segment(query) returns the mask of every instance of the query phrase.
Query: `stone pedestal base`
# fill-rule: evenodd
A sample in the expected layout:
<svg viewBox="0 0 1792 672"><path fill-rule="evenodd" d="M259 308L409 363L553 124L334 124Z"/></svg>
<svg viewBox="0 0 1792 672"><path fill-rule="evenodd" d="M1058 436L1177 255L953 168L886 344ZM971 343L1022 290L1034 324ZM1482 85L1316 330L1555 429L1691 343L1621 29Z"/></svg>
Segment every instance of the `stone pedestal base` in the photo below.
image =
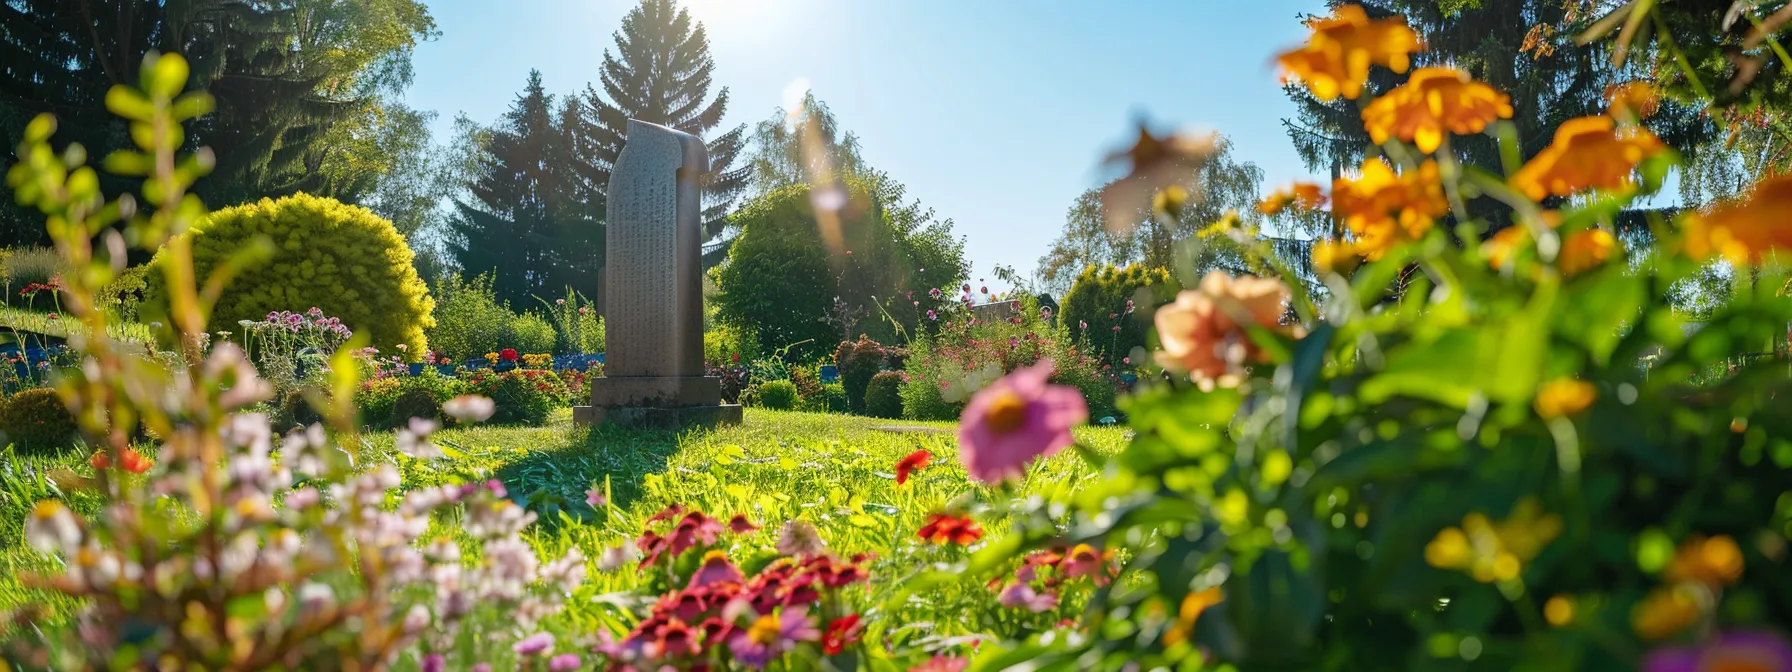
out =
<svg viewBox="0 0 1792 672"><path fill-rule="evenodd" d="M590 406L578 406L573 409L575 422L590 425L610 423L625 426L672 427L695 425L737 424L743 420L740 405L721 405L720 378L696 376L671 377L653 376L628 376L624 377L599 377L591 379L592 397Z"/></svg>
<svg viewBox="0 0 1792 672"><path fill-rule="evenodd" d="M574 422L584 425L614 424L626 427L651 427L674 428L689 426L739 425L743 420L743 411L741 405L716 405L672 408L578 406L573 408Z"/></svg>

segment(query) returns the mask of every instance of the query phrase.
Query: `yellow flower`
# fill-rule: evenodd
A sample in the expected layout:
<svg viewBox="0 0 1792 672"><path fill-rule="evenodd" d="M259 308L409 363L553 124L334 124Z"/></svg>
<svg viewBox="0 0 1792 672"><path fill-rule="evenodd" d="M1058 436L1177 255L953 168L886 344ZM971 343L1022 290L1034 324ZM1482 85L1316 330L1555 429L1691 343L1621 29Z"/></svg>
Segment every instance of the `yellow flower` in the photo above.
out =
<svg viewBox="0 0 1792 672"><path fill-rule="evenodd" d="M1317 210L1326 204L1327 198L1320 185L1307 182L1296 182L1274 192L1258 204L1259 211L1266 215L1273 215L1290 206L1305 210Z"/></svg>
<svg viewBox="0 0 1792 672"><path fill-rule="evenodd" d="M1517 579L1524 563L1530 561L1551 541L1561 533L1560 516L1542 513L1540 503L1528 498L1519 502L1507 520L1495 523L1480 513L1470 513L1464 517L1461 527L1451 527L1441 530L1425 548L1426 563L1438 568L1463 570L1476 580L1485 583Z"/></svg>
<svg viewBox="0 0 1792 672"><path fill-rule="evenodd" d="M1632 609L1632 626L1639 636L1651 640L1667 638L1684 630L1698 620L1701 610L1699 597L1695 591L1685 585L1666 588L1659 588L1651 592Z"/></svg>
<svg viewBox="0 0 1792 672"><path fill-rule="evenodd" d="M1509 97L1485 84L1473 81L1466 72L1448 67L1426 67L1414 71L1407 83L1370 103L1361 113L1364 126L1376 144L1384 143L1391 137L1414 143L1421 152L1430 153L1438 148L1446 131L1461 135L1481 132L1496 118L1509 118L1514 114Z"/></svg>
<svg viewBox="0 0 1792 672"><path fill-rule="evenodd" d="M1535 401L1535 407L1540 416L1546 419L1576 415L1589 408L1597 396L1597 390L1592 384L1572 379L1558 379L1544 384L1539 388Z"/></svg>
<svg viewBox="0 0 1792 672"><path fill-rule="evenodd" d="M1604 96L1608 104L1608 113L1615 118L1634 123L1650 116L1658 110L1660 103L1659 97L1650 83L1642 80L1637 80L1626 83L1609 86Z"/></svg>
<svg viewBox="0 0 1792 672"><path fill-rule="evenodd" d="M1320 100L1330 101L1342 95L1353 100L1360 95L1372 65L1382 65L1396 72L1405 72L1410 64L1410 54L1423 48L1418 35L1399 18L1370 19L1360 5L1346 4L1336 8L1331 16L1314 18L1307 23L1313 32L1307 43L1300 48L1281 54L1277 59L1284 71L1284 81L1289 77L1299 78Z"/></svg>
<svg viewBox="0 0 1792 672"><path fill-rule="evenodd" d="M1629 186L1633 170L1642 160L1664 149L1660 140L1646 129L1632 126L1620 129L1608 115L1569 119L1558 128L1552 144L1536 155L1510 178L1510 185L1535 201L1551 195L1566 196L1588 189L1619 189Z"/></svg>
<svg viewBox="0 0 1792 672"><path fill-rule="evenodd" d="M1683 543L1664 571L1664 578L1669 581L1698 583L1713 587L1719 587L1739 580L1744 568L1744 559L1739 545L1728 535L1720 535L1708 538L1695 534Z"/></svg>
<svg viewBox="0 0 1792 672"><path fill-rule="evenodd" d="M1318 270L1324 272L1347 273L1358 265L1362 260L1354 245L1348 242L1317 241L1313 245L1310 253L1313 265Z"/></svg>
<svg viewBox="0 0 1792 672"><path fill-rule="evenodd" d="M1572 234L1565 239L1558 260L1558 266L1564 274L1571 276L1601 265L1610 257L1615 246L1615 239L1609 232L1602 229L1589 229Z"/></svg>
<svg viewBox="0 0 1792 672"><path fill-rule="evenodd" d="M1399 244L1420 239L1431 227L1435 218L1445 214L1449 207L1438 178L1436 162L1427 161L1418 169L1399 174L1384 160L1372 158L1363 163L1361 175L1354 179L1340 178L1333 185L1334 214L1344 219L1345 227L1355 236L1355 250L1370 260L1376 260Z"/></svg>
<svg viewBox="0 0 1792 672"><path fill-rule="evenodd" d="M1225 596L1219 587L1212 587L1207 589L1188 594L1180 605L1178 620L1164 633L1164 643L1171 645L1186 641L1200 615L1206 610L1221 603Z"/></svg>
<svg viewBox="0 0 1792 672"><path fill-rule="evenodd" d="M1547 600L1544 606L1544 614L1547 621L1553 626L1559 627L1567 625L1573 620L1575 613L1575 606L1572 600L1562 595L1556 595Z"/></svg>
<svg viewBox="0 0 1792 672"><path fill-rule="evenodd" d="M1683 249L1687 254L1701 261L1720 255L1737 265L1759 264L1766 252L1792 249L1792 226L1787 220L1792 217L1792 174L1783 174L1764 179L1754 185L1745 201L1721 206L1706 213L1693 212L1682 221Z"/></svg>

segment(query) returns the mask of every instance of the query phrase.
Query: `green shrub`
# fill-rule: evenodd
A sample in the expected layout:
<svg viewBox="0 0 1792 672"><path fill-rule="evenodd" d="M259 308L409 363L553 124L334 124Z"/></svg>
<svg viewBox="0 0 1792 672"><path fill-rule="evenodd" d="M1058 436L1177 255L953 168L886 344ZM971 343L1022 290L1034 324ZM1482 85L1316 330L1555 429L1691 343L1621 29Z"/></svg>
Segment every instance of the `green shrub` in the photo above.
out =
<svg viewBox="0 0 1792 672"><path fill-rule="evenodd" d="M763 383L757 389L757 402L763 407L776 410L789 410L794 409L799 398L795 384L788 380L776 380Z"/></svg>
<svg viewBox="0 0 1792 672"><path fill-rule="evenodd" d="M286 390L279 393L273 411L272 424L276 430L308 426L322 421L322 416L312 406L300 390Z"/></svg>
<svg viewBox="0 0 1792 672"><path fill-rule="evenodd" d="M45 284L62 273L65 264L53 248L43 247L6 248L0 262L0 278L5 284L4 302L8 305L23 306L28 302L18 294L19 289L31 284Z"/></svg>
<svg viewBox="0 0 1792 672"><path fill-rule="evenodd" d="M513 348L521 354L550 354L555 352L558 337L553 325L543 318L532 313L524 313L511 319L506 326L502 347Z"/></svg>
<svg viewBox="0 0 1792 672"><path fill-rule="evenodd" d="M412 417L438 421L442 419L442 400L437 400L430 390L420 387L406 387L394 401L389 422L390 426L401 427L407 425Z"/></svg>
<svg viewBox="0 0 1792 672"><path fill-rule="evenodd" d="M413 253L391 223L366 209L304 194L218 210L183 234L191 238L195 276L203 280L233 256L263 240L271 242L271 258L251 264L232 279L216 305L210 324L214 329L232 329L240 320L258 320L271 312L317 306L371 339L370 344L386 352L403 343L407 357L418 360L427 349L425 331L435 324L431 314L434 303L412 265ZM149 283L144 309L146 318L156 319L168 309L160 277ZM158 272L168 261L166 249L151 260Z"/></svg>
<svg viewBox="0 0 1792 672"><path fill-rule="evenodd" d="M0 408L0 432L4 432L6 439L22 452L45 452L74 445L77 429L74 419L55 391L47 388L36 388L22 391L8 398Z"/></svg>
<svg viewBox="0 0 1792 672"><path fill-rule="evenodd" d="M563 354L596 354L604 351L604 331L602 318L598 316L594 304L569 287L564 296L552 302L536 297L543 306L545 314L555 331L557 338L554 349L539 351Z"/></svg>
<svg viewBox="0 0 1792 672"><path fill-rule="evenodd" d="M704 334L704 359L707 365L717 368L735 368L757 359L761 356L757 335L751 329L725 323L716 325Z"/></svg>
<svg viewBox="0 0 1792 672"><path fill-rule="evenodd" d="M573 398L563 381L551 371L518 369L504 372L481 370L470 372L465 379L465 391L491 398L495 403L495 412L489 422L501 424L520 424L539 425L544 424L554 409L570 405Z"/></svg>
<svg viewBox="0 0 1792 672"><path fill-rule="evenodd" d="M148 276L152 268L147 264L127 268L101 289L95 298L97 304L122 321L133 322L137 320L139 307L146 293Z"/></svg>
<svg viewBox="0 0 1792 672"><path fill-rule="evenodd" d="M1058 318L1077 346L1088 350L1101 361L1117 370L1127 368L1126 359L1148 347L1153 309L1174 300L1178 285L1163 268L1148 268L1135 264L1122 269L1111 266L1085 268L1065 296Z"/></svg>
<svg viewBox="0 0 1792 672"><path fill-rule="evenodd" d="M899 418L903 416L903 404L901 394L901 387L905 377L901 371L884 371L873 376L866 389L865 396L865 415L881 418Z"/></svg>
<svg viewBox="0 0 1792 672"><path fill-rule="evenodd" d="M1047 358L1054 361L1053 383L1074 386L1085 396L1092 420L1119 415L1116 405L1116 375L1106 365L1073 345L1065 326L1053 327L1042 319L1033 298L1022 299L1022 309L1013 321L971 323L962 307L943 319L938 333L923 335L910 343L906 366L907 379L901 386L904 417L925 420L957 420L971 394L1004 374Z"/></svg>
<svg viewBox="0 0 1792 672"><path fill-rule="evenodd" d="M385 427L389 425L397 399L405 390L403 379L396 377L387 377L364 380L354 397L354 403L359 414L361 425L373 427Z"/></svg>
<svg viewBox="0 0 1792 672"><path fill-rule="evenodd" d="M835 359L848 400L851 412L861 414L865 413L865 393L870 380L882 367L888 352L879 344L862 334L857 342L847 341L840 343L835 353Z"/></svg>
<svg viewBox="0 0 1792 672"><path fill-rule="evenodd" d="M435 287L435 325L426 332L430 346L437 352L459 362L477 359L490 352L498 351L505 340L507 326L516 316L503 304L498 301L494 292L492 275L488 273L468 279L453 275L442 278Z"/></svg>
<svg viewBox="0 0 1792 672"><path fill-rule="evenodd" d="M810 412L825 413L849 413L849 407L844 387L838 383L830 383L819 386L813 394L803 396L798 409Z"/></svg>

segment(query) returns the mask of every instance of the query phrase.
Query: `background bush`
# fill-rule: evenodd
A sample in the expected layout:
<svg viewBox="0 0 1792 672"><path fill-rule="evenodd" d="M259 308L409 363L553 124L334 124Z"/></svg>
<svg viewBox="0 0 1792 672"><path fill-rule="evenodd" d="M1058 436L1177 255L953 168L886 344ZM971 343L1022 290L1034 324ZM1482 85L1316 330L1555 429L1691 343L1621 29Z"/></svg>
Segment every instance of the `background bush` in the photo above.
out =
<svg viewBox="0 0 1792 672"><path fill-rule="evenodd" d="M416 360L427 350L425 331L436 324L431 314L434 302L412 265L413 253L391 223L366 209L298 193L278 200L267 200L216 211L183 234L191 238L196 276L202 279L235 254L263 239L272 243L272 256L264 262L251 264L232 280L216 305L210 324L215 329L232 329L241 320L257 320L274 311L319 307L370 338L370 343L386 352L398 344L407 345L406 357ZM159 277L149 284L144 310L150 320L166 313L166 300ZM150 262L158 268L167 262L165 251Z"/></svg>
<svg viewBox="0 0 1792 672"><path fill-rule="evenodd" d="M545 423L554 409L570 405L573 396L560 378L552 372L539 370L514 370L501 373L489 370L478 370L467 373L465 392L487 396L495 400L496 410L490 422L501 424L522 424L539 425Z"/></svg>
<svg viewBox="0 0 1792 672"><path fill-rule="evenodd" d="M757 389L757 401L763 407L776 410L790 410L795 408L799 397L795 384L788 380L776 380L763 383Z"/></svg>
<svg viewBox="0 0 1792 672"><path fill-rule="evenodd" d="M545 314L556 334L555 349L539 351L560 354L594 354L604 352L605 335L602 318L598 315L594 304L573 289L567 288L565 295L552 302L538 298L544 309Z"/></svg>
<svg viewBox="0 0 1792 672"><path fill-rule="evenodd" d="M900 390L904 380L904 374L896 371L885 371L877 374L870 380L865 393L865 414L873 417L886 418L900 418L903 414L903 404Z"/></svg>
<svg viewBox="0 0 1792 672"><path fill-rule="evenodd" d="M1174 300L1179 287L1166 270L1134 264L1122 269L1110 265L1085 268L1065 296L1058 322L1067 329L1072 341L1115 369L1127 367L1123 360L1133 354L1135 348L1148 348L1154 308ZM1129 312L1127 305L1128 300L1135 302L1135 308Z"/></svg>
<svg viewBox="0 0 1792 672"><path fill-rule="evenodd" d="M0 403L0 432L4 432L6 440L24 452L42 452L72 446L76 438L76 427L74 419L54 390L46 388L23 390Z"/></svg>
<svg viewBox="0 0 1792 672"><path fill-rule="evenodd" d="M533 313L525 313L514 317L507 323L501 347L515 348L520 354L551 354L555 352L558 337L553 325L543 318Z"/></svg>
<svg viewBox="0 0 1792 672"><path fill-rule="evenodd" d="M64 265L54 249L45 247L6 248L1 254L3 261L0 267L4 272L5 290L4 301L6 305L25 306L28 302L18 293L21 288L34 283L44 284L61 273ZM44 299L40 298L37 305L42 308Z"/></svg>
<svg viewBox="0 0 1792 672"><path fill-rule="evenodd" d="M849 409L846 394L842 385L838 383L830 383L819 386L814 393L803 397L799 405L800 410L819 413L848 413Z"/></svg>
<svg viewBox="0 0 1792 672"><path fill-rule="evenodd" d="M749 327L722 323L714 325L704 334L704 360L708 366L719 368L730 368L744 366L748 363L761 357L761 351L756 333Z"/></svg>
<svg viewBox="0 0 1792 672"><path fill-rule="evenodd" d="M145 264L127 268L101 289L95 298L96 303L121 321L137 322L139 307L146 294L151 266Z"/></svg>
<svg viewBox="0 0 1792 672"><path fill-rule="evenodd" d="M444 277L436 285L435 325L426 331L430 346L437 352L460 363L482 357L485 353L498 351L506 337L506 326L516 316L495 295L490 273L467 279L455 274Z"/></svg>
<svg viewBox="0 0 1792 672"><path fill-rule="evenodd" d="M860 414L865 413L865 399L866 389L871 379L881 370L888 352L879 343L862 334L857 341L841 342L835 353L835 359L851 411Z"/></svg>
<svg viewBox="0 0 1792 672"><path fill-rule="evenodd" d="M973 322L962 308L942 318L938 333L924 334L910 343L907 361L907 379L900 388L905 417L926 420L957 420L969 395L1002 375L1045 358L1053 359L1055 367L1051 382L1077 387L1088 403L1092 421L1119 415L1115 404L1117 377L1112 369L1072 344L1065 326L1052 327L1042 320L1034 299L1022 299L1022 311L1009 321Z"/></svg>

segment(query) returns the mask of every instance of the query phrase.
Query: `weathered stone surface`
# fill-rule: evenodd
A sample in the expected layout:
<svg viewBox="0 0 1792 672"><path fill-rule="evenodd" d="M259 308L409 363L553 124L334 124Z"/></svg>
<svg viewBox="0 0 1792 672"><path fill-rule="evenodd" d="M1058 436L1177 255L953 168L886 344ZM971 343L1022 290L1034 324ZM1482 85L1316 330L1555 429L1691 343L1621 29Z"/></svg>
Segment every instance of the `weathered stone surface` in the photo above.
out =
<svg viewBox="0 0 1792 672"><path fill-rule="evenodd" d="M575 420L586 424L607 423L660 426L741 422L741 407L720 405L720 378L703 376L701 266L701 179L709 166L704 145L698 137L654 124L630 120L626 145L615 163L608 189L606 228L607 262L604 285L606 343L605 376L593 378L591 406L575 407Z"/></svg>

